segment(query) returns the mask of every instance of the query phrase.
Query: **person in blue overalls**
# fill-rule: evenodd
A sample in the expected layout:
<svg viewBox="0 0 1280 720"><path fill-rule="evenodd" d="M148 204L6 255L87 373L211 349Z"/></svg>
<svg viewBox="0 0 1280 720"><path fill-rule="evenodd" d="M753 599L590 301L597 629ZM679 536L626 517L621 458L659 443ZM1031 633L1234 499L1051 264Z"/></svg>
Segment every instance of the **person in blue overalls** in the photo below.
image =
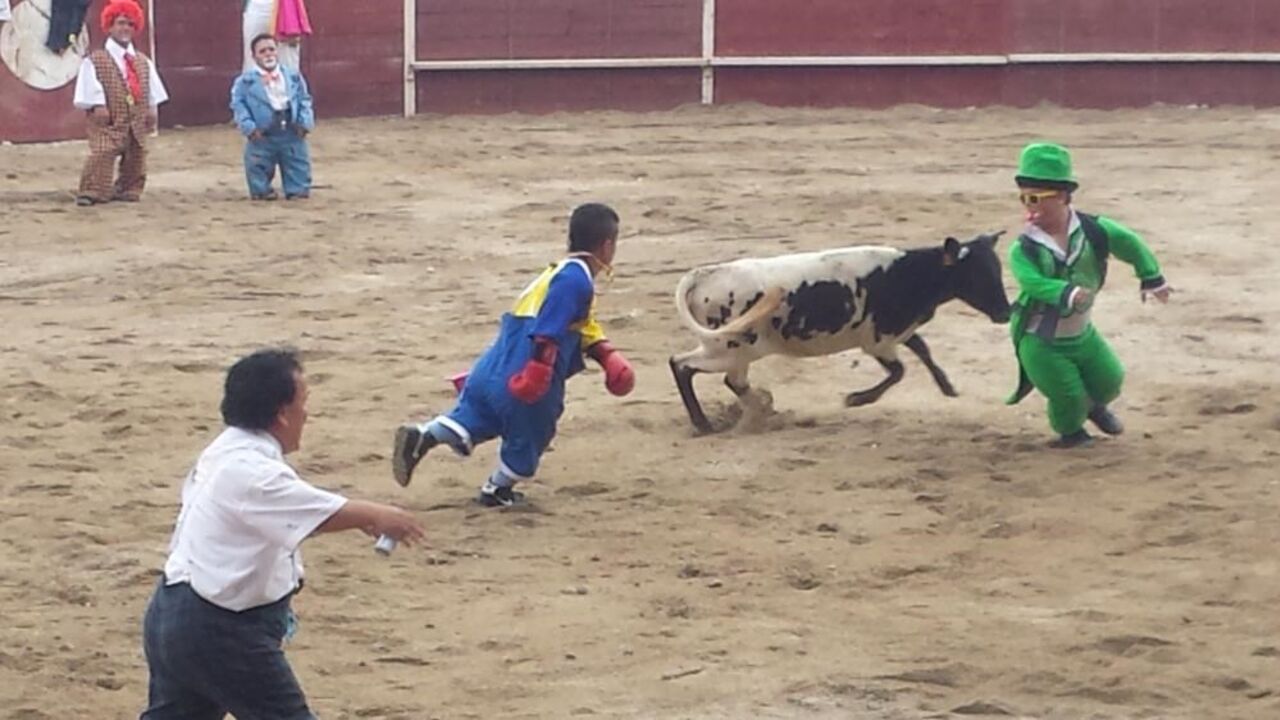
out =
<svg viewBox="0 0 1280 720"><path fill-rule="evenodd" d="M392 457L393 475L400 486L408 486L415 468L430 449L441 443L466 457L476 445L496 437L502 438L498 467L483 484L476 502L487 507L511 506L524 500L523 494L514 490L515 484L533 477L542 455L554 436L564 405L565 380L584 369L584 355L592 358L604 368L606 389L616 397L629 394L636 380L630 363L611 345L594 316L594 279L600 272L611 273L619 231L619 216L607 205L592 203L576 207L569 222L569 256L545 269L521 294L512 310L503 316L496 340L476 362L462 384L455 409L424 424L404 424L396 430Z"/></svg>
<svg viewBox="0 0 1280 720"><path fill-rule="evenodd" d="M232 87L231 107L237 127L247 139L244 155L245 173L251 197L256 200L274 200L278 197L272 186L276 165L280 167L285 199L304 199L309 197L312 183L311 159L306 137L315 127L313 103L306 81L297 70L280 66L277 55L277 43L273 36L263 34L253 39L251 47L257 65L239 76Z"/></svg>

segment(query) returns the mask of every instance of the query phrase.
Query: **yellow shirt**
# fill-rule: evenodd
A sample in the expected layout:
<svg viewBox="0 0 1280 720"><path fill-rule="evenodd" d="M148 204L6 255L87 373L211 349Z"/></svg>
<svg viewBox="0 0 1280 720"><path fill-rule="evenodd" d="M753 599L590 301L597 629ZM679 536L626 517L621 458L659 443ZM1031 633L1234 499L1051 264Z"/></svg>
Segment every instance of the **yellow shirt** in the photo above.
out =
<svg viewBox="0 0 1280 720"><path fill-rule="evenodd" d="M512 309L512 314L518 317L536 317L546 298L552 279L571 263L580 264L585 271L588 277L592 277L589 266L583 259L571 257L550 266L545 270L522 292ZM607 338L601 325L595 320L595 301L594 296L586 318L571 325L570 329L579 333L581 337L581 347L584 351L591 346Z"/></svg>

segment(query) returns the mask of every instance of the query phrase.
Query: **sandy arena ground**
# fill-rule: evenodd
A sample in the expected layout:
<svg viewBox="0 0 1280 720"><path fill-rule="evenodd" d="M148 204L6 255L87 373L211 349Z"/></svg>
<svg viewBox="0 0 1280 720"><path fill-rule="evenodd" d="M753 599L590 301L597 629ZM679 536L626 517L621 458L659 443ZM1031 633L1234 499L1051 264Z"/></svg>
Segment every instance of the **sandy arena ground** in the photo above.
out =
<svg viewBox="0 0 1280 720"><path fill-rule="evenodd" d="M1276 319L1280 304L1276 161L1280 115L1244 110L878 112L725 108L658 113L325 121L313 140L318 188L310 203L253 204L244 199L239 137L227 127L166 131L153 147L145 202L79 210L71 202L84 144L0 147L0 616L0 719L137 717L147 694L139 624L176 515L180 477L217 430L221 375L235 356L267 343L292 343L307 352L312 418L295 464L316 484L414 508L428 525L430 546L379 559L362 535L326 536L306 544L310 584L296 602L303 627L289 654L318 714L326 718L940 718L993 714L1029 718L1280 718L1280 497ZM1052 452L1041 399L1003 406L1016 371L1005 328L953 304L923 330L962 396L944 399L913 357L905 381L874 406L846 411L842 394L880 380L879 365L862 356L760 362L752 379L775 393L778 415L764 433L693 438L665 359L694 345L675 317L671 296L681 272L702 262L866 242L910 247L1020 224L1011 176L1020 144L1044 136L1075 149L1083 208L1114 215L1147 235L1178 292L1170 305L1140 304L1136 280L1117 262L1096 316L1130 371L1118 408L1130 432L1084 452ZM638 366L638 391L621 401L604 393L598 369L572 381L561 430L524 512L482 512L468 503L495 455L491 444L469 461L432 457L407 492L391 482L387 453L395 425L448 407L447 374L464 369L490 338L497 318L541 265L560 256L568 209L595 198L615 205L625 221L616 281L599 300L601 321ZM730 398L716 378L698 385L709 408Z"/></svg>

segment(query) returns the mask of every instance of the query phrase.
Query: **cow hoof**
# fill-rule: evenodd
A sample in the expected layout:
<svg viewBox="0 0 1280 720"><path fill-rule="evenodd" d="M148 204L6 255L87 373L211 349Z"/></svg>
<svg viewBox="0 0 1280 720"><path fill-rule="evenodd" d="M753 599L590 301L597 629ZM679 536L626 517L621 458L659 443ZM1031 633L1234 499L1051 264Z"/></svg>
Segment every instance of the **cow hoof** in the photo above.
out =
<svg viewBox="0 0 1280 720"><path fill-rule="evenodd" d="M876 397L859 392L849 393L845 398L845 407L858 407L870 404L875 401Z"/></svg>
<svg viewBox="0 0 1280 720"><path fill-rule="evenodd" d="M958 392L951 386L948 386L942 389L942 393L947 397L954 398L959 396Z"/></svg>
<svg viewBox="0 0 1280 720"><path fill-rule="evenodd" d="M773 407L774 399L771 393L766 390L753 388L745 394L739 399L744 411L751 414L767 415L774 412Z"/></svg>

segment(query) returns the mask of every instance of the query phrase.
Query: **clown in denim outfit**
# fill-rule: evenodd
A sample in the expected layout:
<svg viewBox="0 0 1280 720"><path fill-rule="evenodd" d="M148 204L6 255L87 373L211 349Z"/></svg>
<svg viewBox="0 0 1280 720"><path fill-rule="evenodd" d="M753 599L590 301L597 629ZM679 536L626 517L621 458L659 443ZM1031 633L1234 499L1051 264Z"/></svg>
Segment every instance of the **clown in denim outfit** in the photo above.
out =
<svg viewBox="0 0 1280 720"><path fill-rule="evenodd" d="M253 40L252 47L257 65L239 76L232 87L231 106L237 127L247 139L244 155L245 172L251 196L255 200L273 200L278 197L272 186L276 166L280 167L284 192L287 199L309 198L312 180L310 155L306 137L315 127L313 104L306 81L298 71L279 65L276 40L271 35L261 35Z"/></svg>

